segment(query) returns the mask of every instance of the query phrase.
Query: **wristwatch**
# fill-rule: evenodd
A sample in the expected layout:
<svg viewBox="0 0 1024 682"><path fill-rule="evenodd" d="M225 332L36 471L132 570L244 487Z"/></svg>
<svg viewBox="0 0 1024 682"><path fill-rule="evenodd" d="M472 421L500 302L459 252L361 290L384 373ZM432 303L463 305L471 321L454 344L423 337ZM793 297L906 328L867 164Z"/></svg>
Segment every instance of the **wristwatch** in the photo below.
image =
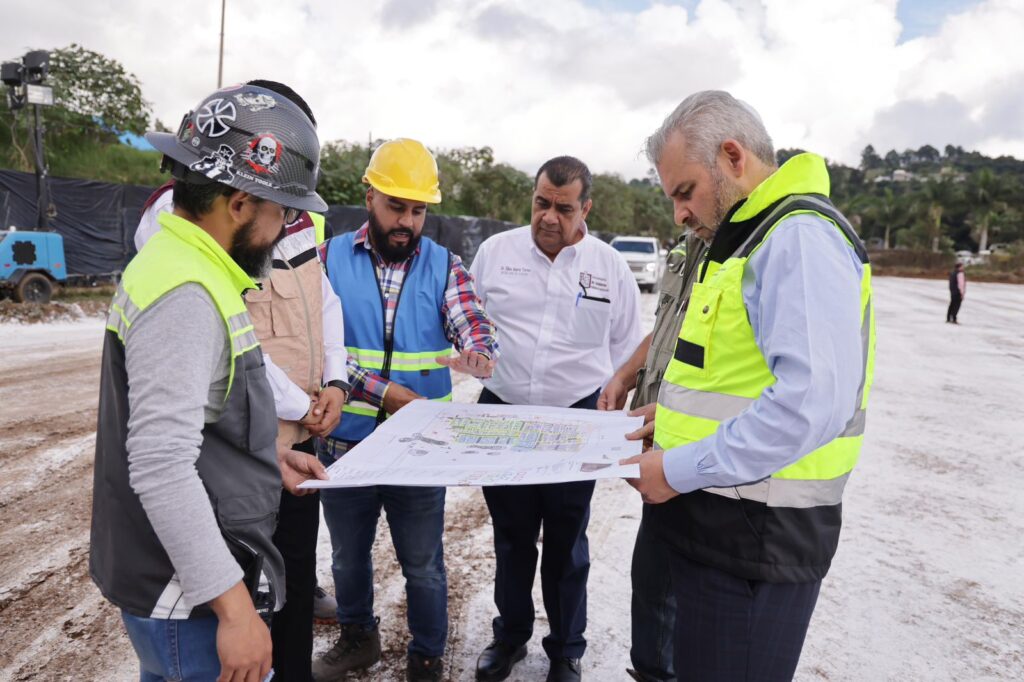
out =
<svg viewBox="0 0 1024 682"><path fill-rule="evenodd" d="M330 380L324 387L332 387L337 388L343 392L347 395L351 392L351 386L346 382L339 380Z"/></svg>

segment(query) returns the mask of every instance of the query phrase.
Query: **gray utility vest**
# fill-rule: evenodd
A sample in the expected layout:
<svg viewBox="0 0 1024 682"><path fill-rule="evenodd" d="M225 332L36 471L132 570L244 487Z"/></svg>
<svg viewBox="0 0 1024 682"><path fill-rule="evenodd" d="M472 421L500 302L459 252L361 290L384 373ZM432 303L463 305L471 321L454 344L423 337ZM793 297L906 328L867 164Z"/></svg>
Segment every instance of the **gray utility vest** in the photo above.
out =
<svg viewBox="0 0 1024 682"><path fill-rule="evenodd" d="M636 389L631 405L632 409L656 402L662 378L674 351L696 273L707 249L707 245L700 239L694 236L683 236L668 256L665 271L659 290L659 297L652 340L644 366L637 373Z"/></svg>
<svg viewBox="0 0 1024 682"><path fill-rule="evenodd" d="M266 377L261 348L257 345L234 357L234 377L219 420L204 426L200 452L196 466L227 545L245 573L245 581L262 616L283 606L285 593L283 560L272 542L282 490L275 445L277 421L271 387ZM125 366L125 349L116 331L108 328L103 349L95 468L90 563L90 574L106 599L126 611L140 617L181 619L212 615L209 605L182 605L182 591L174 569L129 481L126 442L128 430L128 379ZM251 325L243 309L238 321L232 320L232 325Z"/></svg>

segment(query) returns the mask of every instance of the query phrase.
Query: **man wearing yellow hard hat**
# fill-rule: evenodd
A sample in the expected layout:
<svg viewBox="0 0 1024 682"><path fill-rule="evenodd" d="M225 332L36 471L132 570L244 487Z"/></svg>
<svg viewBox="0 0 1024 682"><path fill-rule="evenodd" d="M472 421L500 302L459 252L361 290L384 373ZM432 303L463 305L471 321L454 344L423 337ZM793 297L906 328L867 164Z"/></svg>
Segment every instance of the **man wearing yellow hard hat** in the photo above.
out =
<svg viewBox="0 0 1024 682"><path fill-rule="evenodd" d="M366 437L389 416L413 399L451 400L451 369L482 377L490 376L499 350L493 325L482 308L471 277L458 256L422 234L428 205L441 202L436 160L419 141L397 138L376 148L365 172L367 222L356 231L333 238L325 245L325 268L345 311L344 336L349 355L348 371L352 392L338 427L317 446L321 461L329 465ZM313 663L314 678L318 681L342 679L350 671L365 669L381 659L378 619L374 614L371 550L381 509L387 513L393 543L406 580L407 616L411 639L408 649L408 680L440 680L447 632L447 586L442 547L445 487L374 486L323 490L322 503L332 542L332 564L341 633L334 647ZM449 358L453 344L459 354Z"/></svg>

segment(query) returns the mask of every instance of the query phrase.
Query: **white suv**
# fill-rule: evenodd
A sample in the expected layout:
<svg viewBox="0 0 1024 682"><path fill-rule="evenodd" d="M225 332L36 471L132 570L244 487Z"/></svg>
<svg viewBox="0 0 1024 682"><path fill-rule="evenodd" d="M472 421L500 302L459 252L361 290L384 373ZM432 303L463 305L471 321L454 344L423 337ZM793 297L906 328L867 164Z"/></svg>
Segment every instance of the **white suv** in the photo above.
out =
<svg viewBox="0 0 1024 682"><path fill-rule="evenodd" d="M642 291L653 292L658 285L663 275L665 266L664 253L660 248L658 240L653 237L615 237L611 242L611 246L620 252L626 260L639 286Z"/></svg>

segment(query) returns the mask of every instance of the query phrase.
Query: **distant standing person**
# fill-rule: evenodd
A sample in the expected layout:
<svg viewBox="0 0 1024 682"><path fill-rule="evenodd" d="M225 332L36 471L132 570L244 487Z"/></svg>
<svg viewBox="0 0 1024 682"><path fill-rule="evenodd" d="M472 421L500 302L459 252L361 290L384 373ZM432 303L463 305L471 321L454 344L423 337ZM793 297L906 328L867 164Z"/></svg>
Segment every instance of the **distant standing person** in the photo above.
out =
<svg viewBox="0 0 1024 682"><path fill-rule="evenodd" d="M950 302L947 312L946 323L958 324L957 315L965 295L966 287L966 278L963 263L957 263L955 267L951 272L949 276Z"/></svg>

